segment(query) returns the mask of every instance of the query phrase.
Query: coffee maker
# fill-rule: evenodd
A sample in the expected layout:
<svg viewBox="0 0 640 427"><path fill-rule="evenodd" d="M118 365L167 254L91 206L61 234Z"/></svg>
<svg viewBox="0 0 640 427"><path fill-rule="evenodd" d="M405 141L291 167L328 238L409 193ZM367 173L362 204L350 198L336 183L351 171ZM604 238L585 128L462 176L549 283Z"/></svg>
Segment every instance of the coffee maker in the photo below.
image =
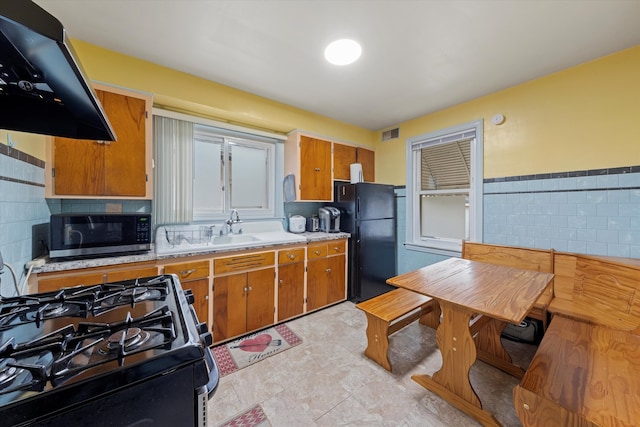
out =
<svg viewBox="0 0 640 427"><path fill-rule="evenodd" d="M340 232L340 211L338 208L326 206L318 209L318 214L319 212L320 231L331 233L335 233Z"/></svg>

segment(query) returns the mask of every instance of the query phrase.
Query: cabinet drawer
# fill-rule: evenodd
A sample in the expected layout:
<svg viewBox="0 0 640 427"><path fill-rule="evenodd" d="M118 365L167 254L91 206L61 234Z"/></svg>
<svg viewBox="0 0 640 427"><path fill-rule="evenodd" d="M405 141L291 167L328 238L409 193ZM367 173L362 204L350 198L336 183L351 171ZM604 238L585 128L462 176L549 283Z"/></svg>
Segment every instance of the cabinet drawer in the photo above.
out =
<svg viewBox="0 0 640 427"><path fill-rule="evenodd" d="M304 261L304 248L294 248L296 249L291 249L279 251L278 256L278 264L285 264Z"/></svg>
<svg viewBox="0 0 640 427"><path fill-rule="evenodd" d="M38 292L45 292L58 290L64 287L95 285L104 283L104 273L100 272L98 273L94 273L78 275L69 275L60 277L44 278L38 280Z"/></svg>
<svg viewBox="0 0 640 427"><path fill-rule="evenodd" d="M125 280L135 279L144 277L157 276L158 272L158 268L155 266L148 266L150 267L134 268L120 271L108 272L107 275L107 282L117 282Z"/></svg>
<svg viewBox="0 0 640 427"><path fill-rule="evenodd" d="M327 243L328 251L328 256L345 253L346 247L346 241L342 240L344 241L331 241Z"/></svg>
<svg viewBox="0 0 640 427"><path fill-rule="evenodd" d="M327 251L327 244L325 241L324 243L318 244L309 245L308 248L308 259L321 258L326 257L328 252Z"/></svg>
<svg viewBox="0 0 640 427"><path fill-rule="evenodd" d="M235 272L263 267L272 266L275 264L275 252L265 252L261 253L242 255L220 258L214 260L214 275L222 274L231 272Z"/></svg>
<svg viewBox="0 0 640 427"><path fill-rule="evenodd" d="M176 264L168 265L164 267L165 274L176 274L181 281L191 280L208 277L209 275L209 260L204 260L202 261L198 261Z"/></svg>

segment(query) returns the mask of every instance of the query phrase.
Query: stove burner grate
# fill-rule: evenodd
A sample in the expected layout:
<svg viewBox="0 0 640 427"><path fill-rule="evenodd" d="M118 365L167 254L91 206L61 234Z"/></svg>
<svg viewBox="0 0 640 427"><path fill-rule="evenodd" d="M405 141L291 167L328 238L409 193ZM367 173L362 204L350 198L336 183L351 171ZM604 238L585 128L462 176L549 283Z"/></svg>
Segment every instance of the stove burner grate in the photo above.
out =
<svg viewBox="0 0 640 427"><path fill-rule="evenodd" d="M19 371L16 367L11 364L16 362L12 359L5 359L0 365L0 389L5 387L13 382L17 378Z"/></svg>
<svg viewBox="0 0 640 427"><path fill-rule="evenodd" d="M103 354L107 354L121 349L125 352L129 352L143 346L150 338L151 334L148 332L136 327L132 327L125 330L116 332L109 336L99 351Z"/></svg>
<svg viewBox="0 0 640 427"><path fill-rule="evenodd" d="M141 352L170 345L176 339L176 332L172 313L167 306L162 306L138 318L134 318L128 313L125 321L114 323L79 323L76 335L68 341L65 354L55 361L52 370L52 384L57 385L65 381L69 378L92 367L114 361L121 367L126 357Z"/></svg>

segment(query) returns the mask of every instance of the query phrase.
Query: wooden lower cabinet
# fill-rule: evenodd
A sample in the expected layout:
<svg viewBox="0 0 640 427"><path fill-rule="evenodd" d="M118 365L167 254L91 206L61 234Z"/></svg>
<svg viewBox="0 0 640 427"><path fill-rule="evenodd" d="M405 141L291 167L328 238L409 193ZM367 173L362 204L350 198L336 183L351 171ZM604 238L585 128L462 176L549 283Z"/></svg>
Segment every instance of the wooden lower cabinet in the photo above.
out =
<svg viewBox="0 0 640 427"><path fill-rule="evenodd" d="M202 260L200 261L185 262L167 265L164 268L164 274L176 274L178 277L184 290L191 290L194 297L194 301L193 306L200 322L207 322L210 326L209 311L210 294L209 290L210 260Z"/></svg>
<svg viewBox="0 0 640 427"><path fill-rule="evenodd" d="M207 278L182 282L181 283L184 290L191 290L194 297L194 301L193 306L200 322L207 322L210 328L209 315L209 279Z"/></svg>
<svg viewBox="0 0 640 427"><path fill-rule="evenodd" d="M296 248L287 250L280 251L278 258L279 262L278 273L278 295L277 314L278 322L303 314L304 310L304 290L305 268L304 264L305 256L305 248Z"/></svg>
<svg viewBox="0 0 640 427"><path fill-rule="evenodd" d="M214 341L220 341L271 325L274 321L275 304L274 299L274 289L275 267L234 274L214 278L214 311L213 315L214 331Z"/></svg>
<svg viewBox="0 0 640 427"><path fill-rule="evenodd" d="M136 279L145 277L149 277L158 275L158 267L154 265L149 267L135 268L126 270L109 272L106 273L106 278L107 282L116 282L126 280Z"/></svg>
<svg viewBox="0 0 640 427"><path fill-rule="evenodd" d="M34 274L29 281L29 291L34 292L47 292L70 286L93 285L152 276L159 274L176 274L184 290L191 290L194 297L194 308L200 322L205 322L213 328L214 342L219 343L332 304L344 300L346 296L346 238L293 246L285 246L268 251L244 252L233 255L206 258L202 256L162 260L157 263L151 262L134 263L108 267L100 267Z"/></svg>
<svg viewBox="0 0 640 427"><path fill-rule="evenodd" d="M96 273L74 274L70 274L66 273L45 278L38 278L37 285L37 292L46 292L58 290L64 287L81 286L96 285L104 283L104 273L100 272L94 272Z"/></svg>
<svg viewBox="0 0 640 427"><path fill-rule="evenodd" d="M71 270L53 273L45 273L37 275L37 289L33 292L46 292L58 290L64 287L83 286L95 285L157 275L159 269L154 265L139 265L119 266L115 268Z"/></svg>
<svg viewBox="0 0 640 427"><path fill-rule="evenodd" d="M346 244L346 240L340 241L331 241L327 243L309 245L308 252L307 277L307 311L311 311L342 300L346 299L346 256L345 252Z"/></svg>

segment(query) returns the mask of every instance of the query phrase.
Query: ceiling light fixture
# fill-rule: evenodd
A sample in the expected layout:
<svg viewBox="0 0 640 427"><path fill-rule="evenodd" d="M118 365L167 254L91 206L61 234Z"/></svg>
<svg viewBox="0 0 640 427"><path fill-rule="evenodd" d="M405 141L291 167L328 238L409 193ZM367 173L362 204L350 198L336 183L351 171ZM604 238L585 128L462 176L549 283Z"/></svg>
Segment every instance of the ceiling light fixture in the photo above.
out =
<svg viewBox="0 0 640 427"><path fill-rule="evenodd" d="M327 61L335 65L347 65L356 61L360 56L362 51L361 47L356 41L349 39L339 39L329 44L326 48L324 54Z"/></svg>

